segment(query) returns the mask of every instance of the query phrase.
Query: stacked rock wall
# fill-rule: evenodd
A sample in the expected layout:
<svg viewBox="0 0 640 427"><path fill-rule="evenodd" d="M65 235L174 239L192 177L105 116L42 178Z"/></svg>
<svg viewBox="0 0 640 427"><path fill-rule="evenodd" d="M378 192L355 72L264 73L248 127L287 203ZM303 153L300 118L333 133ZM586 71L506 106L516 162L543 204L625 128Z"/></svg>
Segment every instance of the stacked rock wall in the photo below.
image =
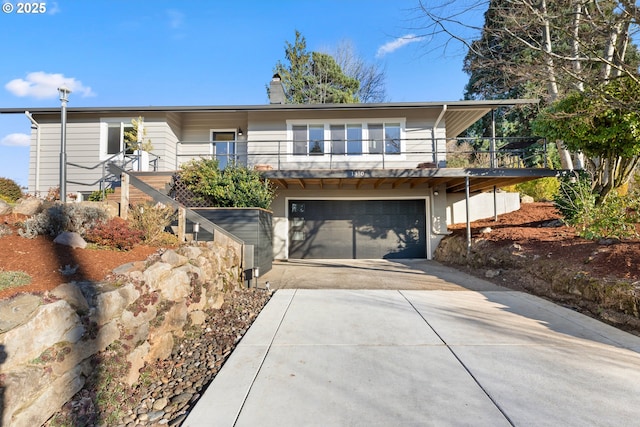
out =
<svg viewBox="0 0 640 427"><path fill-rule="evenodd" d="M221 307L226 292L242 287L240 247L232 242L227 245L209 243L165 251L161 256L120 266L108 282L98 283L83 282L63 284L45 295L24 294L0 303L0 373L1 425L22 427L41 425L82 388L92 369L92 356L117 341L130 350L126 356L130 366L126 381L130 386L139 379L139 370L147 362L170 357L175 338L182 337L184 327L201 324L206 317L204 310Z"/></svg>

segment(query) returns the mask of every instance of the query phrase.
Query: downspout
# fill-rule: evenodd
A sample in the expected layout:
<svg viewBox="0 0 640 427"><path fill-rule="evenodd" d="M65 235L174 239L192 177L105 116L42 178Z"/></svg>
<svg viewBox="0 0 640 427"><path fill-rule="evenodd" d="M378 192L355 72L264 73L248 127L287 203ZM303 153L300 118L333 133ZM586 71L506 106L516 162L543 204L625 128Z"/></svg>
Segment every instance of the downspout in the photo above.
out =
<svg viewBox="0 0 640 427"><path fill-rule="evenodd" d="M465 178L465 190L466 212L466 236L467 256L467 260L469 259L471 251L471 241L472 243L471 237L470 214L470 182L468 174Z"/></svg>
<svg viewBox="0 0 640 427"><path fill-rule="evenodd" d="M31 121L32 125L36 130L36 150L35 179L35 183L34 192L37 197L39 195L40 179L40 155L41 137L40 126L32 116L29 111L25 111L26 117Z"/></svg>
<svg viewBox="0 0 640 427"><path fill-rule="evenodd" d="M432 139L434 151L435 151L434 156L434 160L437 166L438 167L439 167L438 156L438 152L436 140L436 129L443 118L446 112L448 107L447 104L443 104L443 108L435 122L432 128Z"/></svg>

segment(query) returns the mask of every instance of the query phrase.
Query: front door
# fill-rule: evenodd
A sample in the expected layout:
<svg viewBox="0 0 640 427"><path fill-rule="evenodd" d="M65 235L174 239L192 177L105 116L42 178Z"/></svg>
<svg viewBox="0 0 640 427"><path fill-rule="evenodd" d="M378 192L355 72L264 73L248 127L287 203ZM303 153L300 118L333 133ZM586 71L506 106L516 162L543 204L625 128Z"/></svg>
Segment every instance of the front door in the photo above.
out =
<svg viewBox="0 0 640 427"><path fill-rule="evenodd" d="M230 163L235 163L236 153L236 144L235 146L236 135L235 131L211 131L212 151L214 158L218 160L218 165L220 170L224 169Z"/></svg>

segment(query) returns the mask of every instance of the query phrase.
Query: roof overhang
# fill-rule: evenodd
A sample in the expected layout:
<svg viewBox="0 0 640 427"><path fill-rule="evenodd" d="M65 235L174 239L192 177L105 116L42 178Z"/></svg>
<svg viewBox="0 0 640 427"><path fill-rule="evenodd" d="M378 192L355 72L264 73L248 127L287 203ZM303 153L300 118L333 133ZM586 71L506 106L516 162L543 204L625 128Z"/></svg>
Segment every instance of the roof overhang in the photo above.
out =
<svg viewBox="0 0 640 427"><path fill-rule="evenodd" d="M270 181L281 189L313 190L322 189L392 189L407 188L412 189L427 188L439 185L445 185L448 192L465 192L467 177L469 181L469 189L472 193L488 191L497 188L546 177L558 177L563 175L568 171L545 169L471 169L441 168L439 169L403 169L381 170L350 170L346 171L332 170L307 170L265 171L261 172L262 176Z"/></svg>
<svg viewBox="0 0 640 427"><path fill-rule="evenodd" d="M456 137L479 119L492 110L503 107L536 104L539 100L531 99L507 99L503 100L477 100L442 102L367 103L347 104L273 104L222 106L140 106L118 107L67 107L68 116L79 114L116 114L137 116L146 113L180 113L199 112L222 113L272 112L333 111L359 111L363 112L385 110L434 110L438 112L445 111L444 116L448 138ZM60 115L60 107L48 108L0 108L0 114L22 114L26 111L38 115Z"/></svg>

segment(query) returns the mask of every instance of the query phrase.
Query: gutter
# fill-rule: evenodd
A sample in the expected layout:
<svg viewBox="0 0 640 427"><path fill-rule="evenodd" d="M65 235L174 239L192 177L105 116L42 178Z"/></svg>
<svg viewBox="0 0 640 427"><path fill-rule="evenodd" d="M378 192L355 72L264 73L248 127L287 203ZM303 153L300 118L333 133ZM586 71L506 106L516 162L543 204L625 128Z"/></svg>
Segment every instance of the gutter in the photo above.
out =
<svg viewBox="0 0 640 427"><path fill-rule="evenodd" d="M41 139L41 135L40 126L32 116L29 111L25 111L24 113L29 120L31 121L32 125L36 130L36 154L35 177L35 181L34 194L38 197L40 190L40 159Z"/></svg>

